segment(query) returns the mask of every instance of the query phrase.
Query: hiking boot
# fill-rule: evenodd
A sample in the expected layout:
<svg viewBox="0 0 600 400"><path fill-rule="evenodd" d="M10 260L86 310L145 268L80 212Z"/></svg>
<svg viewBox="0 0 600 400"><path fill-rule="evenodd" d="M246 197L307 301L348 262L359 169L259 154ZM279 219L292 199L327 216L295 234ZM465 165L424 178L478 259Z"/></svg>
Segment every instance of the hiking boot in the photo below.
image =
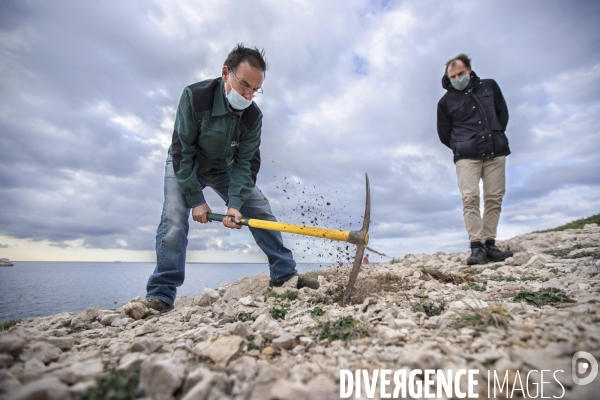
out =
<svg viewBox="0 0 600 400"><path fill-rule="evenodd" d="M505 259L513 256L513 252L509 250L501 250L495 246L495 241L491 240L487 240L485 244L486 250L486 255L490 261L504 261Z"/></svg>
<svg viewBox="0 0 600 400"><path fill-rule="evenodd" d="M168 312L174 309L174 306L167 303L159 299L155 298L146 301L146 306L149 308L159 312L159 314L167 313Z"/></svg>
<svg viewBox="0 0 600 400"><path fill-rule="evenodd" d="M303 277L299 277L298 282L298 289L302 288L307 287L314 290L318 289L320 285L317 279Z"/></svg>
<svg viewBox="0 0 600 400"><path fill-rule="evenodd" d="M473 242L471 245L471 254L467 260L467 265L486 264L488 261L486 250L480 242Z"/></svg>

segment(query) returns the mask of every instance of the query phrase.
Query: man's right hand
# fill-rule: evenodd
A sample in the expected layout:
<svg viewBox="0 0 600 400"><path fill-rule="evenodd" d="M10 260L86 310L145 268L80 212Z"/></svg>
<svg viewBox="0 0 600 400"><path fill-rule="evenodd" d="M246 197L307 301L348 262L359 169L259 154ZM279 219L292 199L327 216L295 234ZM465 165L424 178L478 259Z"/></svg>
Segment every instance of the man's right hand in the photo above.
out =
<svg viewBox="0 0 600 400"><path fill-rule="evenodd" d="M207 203L204 203L204 204L197 206L192 209L192 216L193 220L203 224L209 222L210 222L207 218L207 213L208 213L212 212L210 208Z"/></svg>

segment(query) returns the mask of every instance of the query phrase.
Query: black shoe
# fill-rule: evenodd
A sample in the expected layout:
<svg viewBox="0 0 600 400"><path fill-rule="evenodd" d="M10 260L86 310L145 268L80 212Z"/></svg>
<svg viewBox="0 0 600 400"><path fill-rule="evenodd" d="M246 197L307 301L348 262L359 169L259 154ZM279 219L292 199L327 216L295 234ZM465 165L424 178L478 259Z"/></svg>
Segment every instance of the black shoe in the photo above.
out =
<svg viewBox="0 0 600 400"><path fill-rule="evenodd" d="M306 287L316 290L320 287L318 280L312 278L300 277L299 276L298 283L298 289L300 289Z"/></svg>
<svg viewBox="0 0 600 400"><path fill-rule="evenodd" d="M167 303L159 299L155 298L154 299L150 299L146 301L146 306L149 308L159 312L161 314L167 313L168 312L174 309L174 306Z"/></svg>
<svg viewBox="0 0 600 400"><path fill-rule="evenodd" d="M486 255L490 261L504 261L505 259L513 256L513 252L509 250L504 251L495 246L495 241L491 241L487 240L485 245L486 247Z"/></svg>
<svg viewBox="0 0 600 400"><path fill-rule="evenodd" d="M467 262L468 265L484 264L488 263L488 260L485 247L479 242L474 242L471 246L471 255L468 257Z"/></svg>
<svg viewBox="0 0 600 400"><path fill-rule="evenodd" d="M282 282L277 282L270 280L269 283L269 287L281 287L285 282L286 281Z"/></svg>

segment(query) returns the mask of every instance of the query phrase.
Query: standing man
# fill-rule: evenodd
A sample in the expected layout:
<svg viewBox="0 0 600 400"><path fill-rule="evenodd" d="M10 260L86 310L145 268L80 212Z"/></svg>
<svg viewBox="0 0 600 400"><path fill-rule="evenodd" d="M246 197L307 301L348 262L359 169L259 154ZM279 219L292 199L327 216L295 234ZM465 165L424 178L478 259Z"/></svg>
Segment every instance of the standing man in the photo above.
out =
<svg viewBox="0 0 600 400"><path fill-rule="evenodd" d="M156 236L157 265L147 284L147 306L162 313L172 310L177 289L184 282L186 252L190 210L194 221L204 224L208 222L207 215L211 210L204 197L203 190L208 185L226 202L228 217L223 219L223 225L232 229L240 229L239 221L243 217L276 221L267 199L255 184L260 165L260 145L262 121L262 113L252 99L261 93L267 67L263 51L238 44L228 55L222 68L222 76L193 84L185 88L179 102L171 144L166 161L164 187L164 201L161 219ZM249 228L256 242L267 257L270 270L271 285L279 286L297 275L296 264L290 250L284 247L281 232ZM299 278L298 287L318 288L318 281L306 278Z"/></svg>
<svg viewBox="0 0 600 400"><path fill-rule="evenodd" d="M495 241L503 197L505 193L505 158L511 153L505 132L509 117L506 103L499 87L493 79L480 79L471 68L471 59L465 54L460 54L447 62L442 84L447 91L437 104L437 130L441 142L453 151L459 187L463 203L463 215L470 242L471 254L467 261L467 265L484 264L490 261L502 261L514 254L510 251L502 251L496 247ZM482 219L479 206L480 202L479 181L483 181L483 191L484 211Z"/></svg>

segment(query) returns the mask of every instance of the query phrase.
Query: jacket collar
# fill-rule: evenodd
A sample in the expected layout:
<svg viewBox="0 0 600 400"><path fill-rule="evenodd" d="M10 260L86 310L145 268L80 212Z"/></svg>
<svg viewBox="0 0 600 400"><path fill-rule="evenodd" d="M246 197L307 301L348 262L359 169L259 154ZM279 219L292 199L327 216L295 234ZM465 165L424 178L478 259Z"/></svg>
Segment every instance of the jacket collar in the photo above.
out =
<svg viewBox="0 0 600 400"><path fill-rule="evenodd" d="M449 91L454 91L459 92L459 90L458 90L453 87L449 78L445 73L442 78L442 84L443 88ZM472 87L479 82L480 79L473 69L470 74L470 81L468 87L462 90L466 90Z"/></svg>
<svg viewBox="0 0 600 400"><path fill-rule="evenodd" d="M219 84L214 94L212 113L213 116L220 116L228 114L229 112L224 94L224 85L223 81L220 76L217 80Z"/></svg>

